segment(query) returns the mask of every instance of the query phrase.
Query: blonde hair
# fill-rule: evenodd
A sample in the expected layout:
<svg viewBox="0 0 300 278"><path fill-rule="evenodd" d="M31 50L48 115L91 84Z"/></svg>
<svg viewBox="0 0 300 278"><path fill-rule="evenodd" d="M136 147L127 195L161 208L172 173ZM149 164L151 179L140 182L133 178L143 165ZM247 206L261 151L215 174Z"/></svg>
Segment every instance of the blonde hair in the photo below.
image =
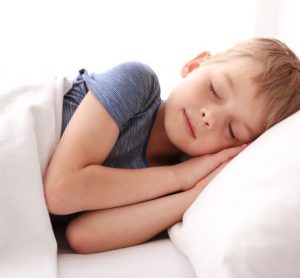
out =
<svg viewBox="0 0 300 278"><path fill-rule="evenodd" d="M265 106L266 117L265 128L267 129L282 120L286 118L300 109L300 61L293 51L285 44L277 39L269 38L254 38L240 43L222 53L212 56L209 62L219 62L238 57L249 57L261 62L263 66L263 70L259 75L252 77L258 88L256 96L258 99L262 100Z"/></svg>

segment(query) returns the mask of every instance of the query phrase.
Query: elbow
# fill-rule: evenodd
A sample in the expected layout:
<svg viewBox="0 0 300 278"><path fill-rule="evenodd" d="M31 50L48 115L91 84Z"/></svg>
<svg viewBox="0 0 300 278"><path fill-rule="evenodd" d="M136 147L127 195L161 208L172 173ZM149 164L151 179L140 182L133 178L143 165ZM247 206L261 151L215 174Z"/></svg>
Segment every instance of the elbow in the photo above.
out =
<svg viewBox="0 0 300 278"><path fill-rule="evenodd" d="M66 178L62 177L53 178L53 177L46 176L45 180L44 181L44 189L45 199L48 211L53 214L62 215L68 214L71 213L69 208L67 206L68 203L67 184Z"/></svg>
<svg viewBox="0 0 300 278"><path fill-rule="evenodd" d="M86 234L81 232L81 230L78 230L76 226L78 221L79 220L75 219L67 226L65 234L68 244L72 250L74 252L80 254L90 254L94 252L89 248L88 249L87 242L88 244L90 238L86 236Z"/></svg>

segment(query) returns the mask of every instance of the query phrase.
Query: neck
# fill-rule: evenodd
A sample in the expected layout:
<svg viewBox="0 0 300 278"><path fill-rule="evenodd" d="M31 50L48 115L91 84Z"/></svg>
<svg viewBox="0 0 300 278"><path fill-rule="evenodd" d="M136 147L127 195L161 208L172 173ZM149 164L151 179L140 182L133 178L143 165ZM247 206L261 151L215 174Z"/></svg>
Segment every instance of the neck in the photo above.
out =
<svg viewBox="0 0 300 278"><path fill-rule="evenodd" d="M174 164L178 160L178 156L180 152L172 143L169 139L166 132L164 124L165 108L164 102L159 108L156 115L153 126L151 130L149 139L147 147L146 154L147 159L152 166L156 166L169 165Z"/></svg>

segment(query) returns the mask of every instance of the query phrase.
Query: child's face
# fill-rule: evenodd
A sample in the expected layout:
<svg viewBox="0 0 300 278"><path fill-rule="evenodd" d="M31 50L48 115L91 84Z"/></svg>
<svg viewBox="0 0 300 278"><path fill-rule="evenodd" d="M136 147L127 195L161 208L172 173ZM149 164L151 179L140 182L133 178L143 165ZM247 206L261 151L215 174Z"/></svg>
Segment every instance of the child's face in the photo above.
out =
<svg viewBox="0 0 300 278"><path fill-rule="evenodd" d="M253 59L249 58L236 58L230 61L207 64L203 61L209 53L203 53L185 65L182 72L184 78L180 84L172 91L165 103L165 128L169 139L178 149L191 156L195 156L215 152L228 147L239 145L250 142L262 133L264 129L264 118L263 104L254 100L257 89L251 78L259 74L262 70L262 65Z"/></svg>

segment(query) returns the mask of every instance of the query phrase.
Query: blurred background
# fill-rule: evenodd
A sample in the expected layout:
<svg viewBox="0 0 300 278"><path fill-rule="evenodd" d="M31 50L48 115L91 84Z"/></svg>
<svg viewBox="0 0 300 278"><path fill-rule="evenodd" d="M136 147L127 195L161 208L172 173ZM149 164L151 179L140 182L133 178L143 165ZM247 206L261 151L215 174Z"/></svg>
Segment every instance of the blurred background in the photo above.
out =
<svg viewBox="0 0 300 278"><path fill-rule="evenodd" d="M48 72L76 76L79 69L85 67L90 72L104 70L118 63L130 60L137 60L147 63L157 72L162 84L162 91L163 97L167 96L176 79L180 79L179 72L184 63L195 56L201 51L208 50L213 54L223 50L242 40L257 36L275 37L285 42L299 55L300 51L300 39L298 35L300 1L293 0L138 0L7 0L0 0L0 72L2 76L8 73L21 72Z"/></svg>

